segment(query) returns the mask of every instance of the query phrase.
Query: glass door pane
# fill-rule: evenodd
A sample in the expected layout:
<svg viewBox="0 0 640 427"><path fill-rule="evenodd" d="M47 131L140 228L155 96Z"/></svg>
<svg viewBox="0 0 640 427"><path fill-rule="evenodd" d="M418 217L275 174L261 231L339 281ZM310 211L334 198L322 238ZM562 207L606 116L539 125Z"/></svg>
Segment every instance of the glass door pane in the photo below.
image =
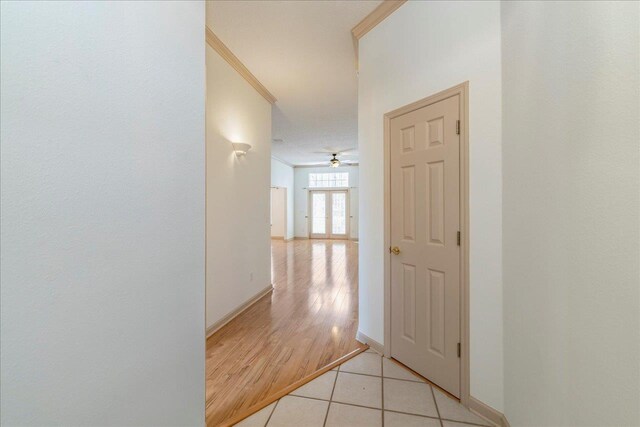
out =
<svg viewBox="0 0 640 427"><path fill-rule="evenodd" d="M331 212L332 216L331 221L331 235L345 236L347 232L347 192L332 192L332 207Z"/></svg>
<svg viewBox="0 0 640 427"><path fill-rule="evenodd" d="M326 194L323 192L312 192L311 195L312 200L311 203L311 209L312 221L311 234L318 235L327 235L326 220Z"/></svg>

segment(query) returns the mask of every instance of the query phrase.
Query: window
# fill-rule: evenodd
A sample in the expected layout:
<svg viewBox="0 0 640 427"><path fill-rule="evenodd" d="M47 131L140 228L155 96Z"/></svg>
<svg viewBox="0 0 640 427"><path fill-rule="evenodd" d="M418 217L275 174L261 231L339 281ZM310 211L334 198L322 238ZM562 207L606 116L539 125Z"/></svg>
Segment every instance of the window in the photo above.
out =
<svg viewBox="0 0 640 427"><path fill-rule="evenodd" d="M325 188L344 187L348 187L349 183L349 172L345 172L341 173L309 173L309 188Z"/></svg>

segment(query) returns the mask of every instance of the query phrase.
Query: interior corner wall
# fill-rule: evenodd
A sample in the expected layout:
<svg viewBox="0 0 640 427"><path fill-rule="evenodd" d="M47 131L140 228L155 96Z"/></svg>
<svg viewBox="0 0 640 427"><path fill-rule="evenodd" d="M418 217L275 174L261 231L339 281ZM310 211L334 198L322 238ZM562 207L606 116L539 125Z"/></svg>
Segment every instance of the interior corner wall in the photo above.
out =
<svg viewBox="0 0 640 427"><path fill-rule="evenodd" d="M286 224L286 232L285 239L292 239L294 236L295 219L294 198L294 168L276 159L272 158L271 161L271 187L282 187L287 189L287 201Z"/></svg>
<svg viewBox="0 0 640 427"><path fill-rule="evenodd" d="M349 172L349 196L350 200L349 205L350 210L349 237L352 239L358 239L359 231L359 166L343 166L337 169L329 167L310 167L303 166L294 168L295 184L295 236L302 238L309 238L309 215L308 186L310 173L316 173Z"/></svg>
<svg viewBox="0 0 640 427"><path fill-rule="evenodd" d="M206 180L207 221L206 286L206 323L208 329L271 284L270 257L270 192L271 170L271 104L267 101L216 52L207 44L206 53L207 87L206 114L207 129ZM249 143L252 147L245 156L237 156L233 150L231 141Z"/></svg>
<svg viewBox="0 0 640 427"><path fill-rule="evenodd" d="M512 426L640 426L640 127L640 2L503 2L502 7L503 81L503 171L505 359L505 413Z"/></svg>
<svg viewBox="0 0 640 427"><path fill-rule="evenodd" d="M0 424L10 426L130 425L145 426L204 426L205 352L204 340L205 120L204 4L197 2L23 2L0 3L1 178L0 403Z"/></svg>
<svg viewBox="0 0 640 427"><path fill-rule="evenodd" d="M384 339L384 256L383 115L390 111L469 80L470 212L470 335L471 395L499 411L503 409L502 225L501 126L501 73L500 6L498 2L415 2L406 3L363 37L359 44L359 98L360 210L368 214L360 217L360 292L359 327L364 334L381 343Z"/></svg>

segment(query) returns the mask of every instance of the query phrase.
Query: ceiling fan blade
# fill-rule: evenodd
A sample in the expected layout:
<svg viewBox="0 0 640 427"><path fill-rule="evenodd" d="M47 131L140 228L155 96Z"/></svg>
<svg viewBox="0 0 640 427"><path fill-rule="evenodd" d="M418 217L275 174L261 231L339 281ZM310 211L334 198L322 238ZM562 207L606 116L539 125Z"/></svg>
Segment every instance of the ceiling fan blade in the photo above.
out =
<svg viewBox="0 0 640 427"><path fill-rule="evenodd" d="M341 154L345 154L353 151L357 152L357 147L353 147L341 149L337 147L325 147L320 151L315 152L313 153L322 154L334 154L332 153Z"/></svg>
<svg viewBox="0 0 640 427"><path fill-rule="evenodd" d="M344 149L339 151L338 153L341 154L346 154L354 152L356 153L358 152L358 148L356 147L352 147L350 148Z"/></svg>

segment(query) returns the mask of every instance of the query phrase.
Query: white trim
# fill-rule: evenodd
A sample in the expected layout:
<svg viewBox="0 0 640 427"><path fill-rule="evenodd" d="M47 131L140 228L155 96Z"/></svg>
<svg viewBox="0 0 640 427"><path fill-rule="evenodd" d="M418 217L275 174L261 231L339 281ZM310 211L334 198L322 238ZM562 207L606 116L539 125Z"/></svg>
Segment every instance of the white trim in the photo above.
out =
<svg viewBox="0 0 640 427"><path fill-rule="evenodd" d="M321 163L309 165L296 165L292 167L296 168L316 168L323 167L330 168L328 162L323 162L325 163ZM359 163L342 163L339 167L334 169L339 169L343 167L359 166Z"/></svg>
<svg viewBox="0 0 640 427"><path fill-rule="evenodd" d="M237 57L217 36L210 28L205 25L205 39L207 44L211 47L232 67L261 95L271 104L274 104L277 100L248 69Z"/></svg>
<svg viewBox="0 0 640 427"><path fill-rule="evenodd" d="M273 155L270 157L275 160L288 166L293 168L296 167L296 166L288 162Z"/></svg>
<svg viewBox="0 0 640 427"><path fill-rule="evenodd" d="M236 317L246 310L260 299L266 295L273 290L273 285L269 284L268 286L259 292L244 303L226 315L221 319L209 327L206 331L206 338L208 338L227 324Z"/></svg>
<svg viewBox="0 0 640 427"><path fill-rule="evenodd" d="M370 348L381 354L385 353L384 352L384 345L372 339L363 333L359 330L358 329L356 336L356 340L364 344L366 344L370 346Z"/></svg>
<svg viewBox="0 0 640 427"><path fill-rule="evenodd" d="M501 427L511 427L507 419L504 414L498 411L486 404L477 399L470 395L469 402L469 408L472 412L485 419L491 423Z"/></svg>

